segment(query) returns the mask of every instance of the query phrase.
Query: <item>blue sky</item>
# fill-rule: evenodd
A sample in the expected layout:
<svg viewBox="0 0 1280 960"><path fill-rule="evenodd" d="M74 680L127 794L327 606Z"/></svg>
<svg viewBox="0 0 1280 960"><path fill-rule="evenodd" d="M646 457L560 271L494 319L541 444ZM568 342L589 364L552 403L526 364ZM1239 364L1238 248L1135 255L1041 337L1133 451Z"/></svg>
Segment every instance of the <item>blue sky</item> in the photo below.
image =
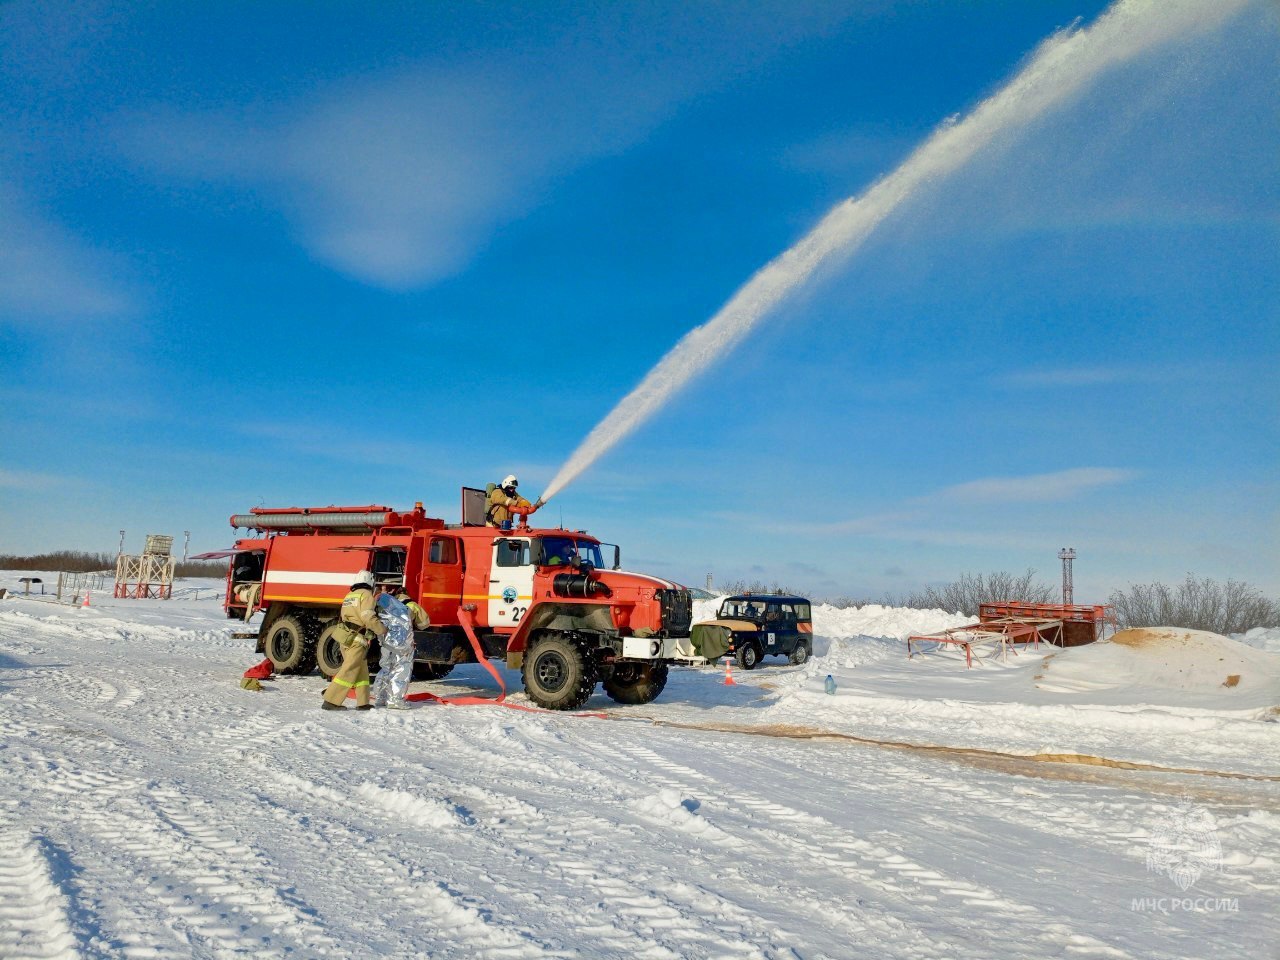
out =
<svg viewBox="0 0 1280 960"><path fill-rule="evenodd" d="M1053 31L1093 21L1106 5L1081 2L887 2L662 4L28 3L0 4L0 552L71 548L113 551L122 527L135 550L146 532L192 533L193 551L229 544L226 516L255 505L423 502L455 520L459 489L516 472L535 495L584 436L687 330L707 320L756 269L800 238L832 204L868 189L938 125L990 96ZM623 544L627 565L693 582L762 576L822 595L881 596L979 571L1036 569L1056 583L1060 546L1075 546L1077 599L1093 601L1126 584L1195 574L1243 579L1279 595L1280 359L1280 13L1258 0L1213 29L1179 37L1118 67L897 209L860 250L781 305L768 322L554 500L549 516Z"/></svg>

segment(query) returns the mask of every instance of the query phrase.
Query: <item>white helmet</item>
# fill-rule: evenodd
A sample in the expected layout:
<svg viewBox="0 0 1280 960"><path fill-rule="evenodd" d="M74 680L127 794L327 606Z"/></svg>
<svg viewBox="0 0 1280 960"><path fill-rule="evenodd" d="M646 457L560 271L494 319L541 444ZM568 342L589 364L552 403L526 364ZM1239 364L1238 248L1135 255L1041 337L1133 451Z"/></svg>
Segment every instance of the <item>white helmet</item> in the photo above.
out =
<svg viewBox="0 0 1280 960"><path fill-rule="evenodd" d="M509 475L504 478L501 484L503 488L510 486L518 486L518 478L514 475Z"/></svg>
<svg viewBox="0 0 1280 960"><path fill-rule="evenodd" d="M352 582L352 586L362 584L372 588L374 584L374 578L372 572L367 570L363 570L356 574Z"/></svg>

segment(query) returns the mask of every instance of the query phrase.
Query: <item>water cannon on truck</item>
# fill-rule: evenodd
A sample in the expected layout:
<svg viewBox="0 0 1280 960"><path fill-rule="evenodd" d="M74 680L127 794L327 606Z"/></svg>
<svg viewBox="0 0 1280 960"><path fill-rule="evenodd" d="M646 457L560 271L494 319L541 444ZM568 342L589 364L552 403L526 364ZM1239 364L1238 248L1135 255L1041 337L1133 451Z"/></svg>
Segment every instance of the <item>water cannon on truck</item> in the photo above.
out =
<svg viewBox="0 0 1280 960"><path fill-rule="evenodd" d="M621 550L582 531L530 526L529 519L542 503L512 509L518 521L505 530L485 525L486 491L463 487L461 524L427 516L420 502L404 513L381 505L263 508L230 517L231 527L253 531L223 554L230 559L224 604L228 617L247 619L262 612L256 643L281 674L336 673L342 658L335 636L341 602L359 572L371 571L376 586L403 586L430 616L430 628L415 633L415 679L440 679L460 663L495 658L520 671L529 699L547 709L572 710L587 702L598 681L613 700L625 704L649 703L663 691L672 664L700 662L688 640L692 618L691 593L686 587L663 578L621 570Z"/></svg>

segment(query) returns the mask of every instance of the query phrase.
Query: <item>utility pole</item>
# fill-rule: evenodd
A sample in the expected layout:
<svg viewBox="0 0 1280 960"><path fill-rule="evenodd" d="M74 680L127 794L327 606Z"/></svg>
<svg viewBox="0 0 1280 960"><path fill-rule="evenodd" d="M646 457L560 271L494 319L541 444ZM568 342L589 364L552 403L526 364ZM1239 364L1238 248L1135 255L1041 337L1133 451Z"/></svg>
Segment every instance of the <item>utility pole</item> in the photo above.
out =
<svg viewBox="0 0 1280 960"><path fill-rule="evenodd" d="M1073 605L1073 589L1072 562L1077 555L1073 547L1065 547L1060 550L1058 555L1063 564L1062 585L1062 601L1064 605Z"/></svg>
<svg viewBox="0 0 1280 960"><path fill-rule="evenodd" d="M184 539L183 562L186 563L188 556L188 551L190 535L190 531L183 531Z"/></svg>
<svg viewBox="0 0 1280 960"><path fill-rule="evenodd" d="M121 529L119 532L119 541L118 556L122 555L124 546L126 531Z"/></svg>

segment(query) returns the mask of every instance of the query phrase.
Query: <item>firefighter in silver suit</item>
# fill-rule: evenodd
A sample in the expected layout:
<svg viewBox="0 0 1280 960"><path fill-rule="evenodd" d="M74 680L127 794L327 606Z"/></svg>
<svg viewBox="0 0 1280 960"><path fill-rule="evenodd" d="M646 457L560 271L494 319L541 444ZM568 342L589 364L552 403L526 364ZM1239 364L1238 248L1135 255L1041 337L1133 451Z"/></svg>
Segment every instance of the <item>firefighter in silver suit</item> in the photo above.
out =
<svg viewBox="0 0 1280 960"><path fill-rule="evenodd" d="M381 657L379 671L372 684L371 697L373 705L395 709L404 709L408 706L405 700L412 674L414 654L414 612L389 589L379 595L376 602L380 620L386 625L388 632L381 640Z"/></svg>

